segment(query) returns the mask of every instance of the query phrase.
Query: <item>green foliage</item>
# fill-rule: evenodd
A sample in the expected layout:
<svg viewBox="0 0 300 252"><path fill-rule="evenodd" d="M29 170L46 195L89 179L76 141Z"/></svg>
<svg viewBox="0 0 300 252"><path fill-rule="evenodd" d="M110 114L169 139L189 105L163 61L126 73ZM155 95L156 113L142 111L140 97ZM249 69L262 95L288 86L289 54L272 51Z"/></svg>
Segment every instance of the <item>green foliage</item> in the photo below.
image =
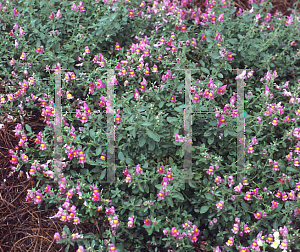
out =
<svg viewBox="0 0 300 252"><path fill-rule="evenodd" d="M83 3L84 11L73 11L71 1L39 2L28 0L8 3L8 11L1 14L5 35L1 41L1 62L5 62L0 75L12 79L12 70L19 75L14 86L5 86L5 94L14 94L19 88L18 83L33 77L36 84L27 86L25 94L1 105L0 115L18 115L17 107L22 101L24 112L37 110L46 116L47 125L40 136L27 123L21 131L34 141L38 135L48 146L44 151L39 143L29 148L22 148L18 155L18 167L44 183L40 186L44 201L50 204L62 205L58 198L69 197L70 204L76 206L75 215L80 218L80 223L100 221L99 212L116 211L107 213L104 219L111 218L106 226L101 226L101 232L107 243L94 233L84 234L84 239L72 240L70 230L66 227L63 232L69 236L57 242L74 246L75 242L89 251L100 251L109 244L114 244L118 251L126 251L134 244L136 250L146 251L149 244L192 251L192 240L188 237L178 240L170 233L174 227L180 234L190 232L200 240L200 236L213 237L214 243L209 242L206 249L224 245L230 237L234 237L234 247L225 246L233 251L239 246L248 246L262 230L264 235L272 234L272 228L277 230L281 227L295 228L295 221L300 218L293 213L299 206L299 200L284 201L273 195L279 191L289 193L299 182L298 169L293 160L287 165L286 156L291 148L294 159L299 134L295 133L299 121L298 101L276 86L284 86L289 81L289 93L298 94L299 71L299 40L296 17L293 24L286 26L284 17L277 21L277 15L267 24L263 24L265 15L258 4L253 4L254 12L232 18L233 8L223 8L219 2L215 4L213 10L216 18L223 13L224 22L209 23L207 26L191 23L189 18L183 20L188 32L182 32L173 27L178 24L180 15L166 15L170 6L159 9L161 17L154 13L148 13L152 6L142 8L137 0L125 4L117 1L114 6L89 0ZM53 184L52 175L54 138L53 115L55 100L55 75L46 66L54 70L58 61L64 70L61 84L63 93L61 105L64 118L62 136L63 142L62 155L64 159L63 176L66 180L65 186ZM247 75L244 87L244 106L246 146L244 168L243 188L238 192L236 177L237 163L237 134L243 130L243 125L238 123L234 111L237 107L236 97L238 80L233 69L253 69L252 76ZM182 69L187 68L200 69L192 72L191 85L194 91L191 100L199 93L199 103L192 101L192 183L179 183L186 176L184 156L188 138L184 137L185 81L187 77ZM115 84L113 101L115 129L113 182L107 183L111 158L107 143L109 126L106 118L108 69L114 69ZM247 240L231 232L237 216L240 220L240 230L245 223L252 227ZM299 249L299 241L288 233L289 245ZM140 47L141 55L134 49L128 50L132 44L140 45L144 40L144 47ZM274 74L275 68L278 75L277 79L263 80L267 73ZM18 31L13 28L16 23L25 31L25 35L18 36ZM245 195L258 188L258 195L252 193L250 202L245 199ZM45 192L46 185L52 183L53 196ZM259 219L253 217L259 210L268 214ZM275 171L270 160L278 163L280 171ZM191 222L191 229L181 228L187 221ZM128 218L133 216L133 227L128 227ZM258 13L264 17L258 22L253 21ZM126 76L119 76L122 66L127 72ZM221 94L218 89L227 84L225 93ZM158 19L162 24L156 31L154 27ZM21 160L20 156L25 153L30 161ZM148 82L144 91L140 90L144 80ZM276 107L269 116L265 112L269 108ZM141 56L147 48L151 57ZM166 44L157 45L163 35ZM229 51L233 57L233 61L226 59ZM8 64L13 57L17 61L15 65ZM273 125L275 115L279 123L278 127ZM28 59L19 60L24 51ZM73 99L67 99L66 91L73 95ZM43 46L43 53L36 52L39 46ZM265 96L266 84L269 89L269 97ZM55 17L59 8L63 17ZM191 46L193 37L199 45ZM14 7L21 13L13 16ZM214 38L218 30L222 39ZM134 18L127 16L134 9ZM13 30L16 38L7 35ZM173 45L166 45L171 36ZM246 151L251 144L254 152ZM159 72L151 71L155 64ZM14 39L19 43L18 49L14 45ZM165 50L175 46L177 51ZM117 42L122 50L115 50ZM298 47L290 44L295 39ZM203 33L207 39L200 42ZM224 57L220 52L223 48L226 52ZM251 143L255 136L258 144ZM271 209L276 200L278 207ZM234 180L235 184L229 185L230 179ZM91 53L84 53L87 46ZM44 99L47 106L40 106ZM135 76L129 76L133 68ZM166 172L158 172L162 166ZM49 17L53 11L54 21ZM145 73L147 63L149 75ZM268 0L265 7L271 7ZM289 76L292 69L295 76ZM213 99L208 94L214 92ZM28 76L23 73L26 67ZM69 81L66 72L71 74ZM139 97L134 96L138 90Z"/></svg>

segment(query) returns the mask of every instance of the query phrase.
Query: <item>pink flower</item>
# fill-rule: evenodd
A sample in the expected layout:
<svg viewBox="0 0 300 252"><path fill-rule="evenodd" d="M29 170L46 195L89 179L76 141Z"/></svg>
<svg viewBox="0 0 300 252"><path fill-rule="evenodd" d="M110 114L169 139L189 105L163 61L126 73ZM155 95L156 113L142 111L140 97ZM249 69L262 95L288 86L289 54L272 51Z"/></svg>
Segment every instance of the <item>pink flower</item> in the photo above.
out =
<svg viewBox="0 0 300 252"><path fill-rule="evenodd" d="M39 46L37 50L35 50L39 53L43 53L43 47Z"/></svg>
<svg viewBox="0 0 300 252"><path fill-rule="evenodd" d="M233 60L234 59L231 53L232 52L228 52L227 55L227 60Z"/></svg>
<svg viewBox="0 0 300 252"><path fill-rule="evenodd" d="M41 142L40 149L43 150L47 149L46 143L42 141Z"/></svg>
<svg viewBox="0 0 300 252"><path fill-rule="evenodd" d="M294 166L299 166L299 158L298 157L294 159Z"/></svg>
<svg viewBox="0 0 300 252"><path fill-rule="evenodd" d="M233 237L230 237L228 241L226 243L227 246L233 246Z"/></svg>
<svg viewBox="0 0 300 252"><path fill-rule="evenodd" d="M247 152L249 153L253 153L254 151L252 145L249 145L247 148Z"/></svg>
<svg viewBox="0 0 300 252"><path fill-rule="evenodd" d="M34 204L38 204L42 202L42 196L43 198L42 194L41 194L37 192L36 191L36 195L34 200Z"/></svg>
<svg viewBox="0 0 300 252"><path fill-rule="evenodd" d="M11 160L9 161L13 164L17 164L18 159L16 155L13 155Z"/></svg>
<svg viewBox="0 0 300 252"><path fill-rule="evenodd" d="M171 95L171 100L169 100L173 103L175 103L176 98L175 97L174 95Z"/></svg>
<svg viewBox="0 0 300 252"><path fill-rule="evenodd" d="M130 69L129 76L130 77L134 77L135 75L135 73L133 69Z"/></svg>
<svg viewBox="0 0 300 252"><path fill-rule="evenodd" d="M166 177L168 181L169 181L173 180L172 173L171 172L167 172Z"/></svg>
<svg viewBox="0 0 300 252"><path fill-rule="evenodd" d="M62 15L60 11L60 9L57 11L56 18L58 18L62 17Z"/></svg>
<svg viewBox="0 0 300 252"><path fill-rule="evenodd" d="M218 209L222 209L223 205L224 205L224 201L220 201L220 202L216 204L216 205Z"/></svg>
<svg viewBox="0 0 300 252"><path fill-rule="evenodd" d="M88 45L87 47L86 45L84 54L90 54L90 51Z"/></svg>
<svg viewBox="0 0 300 252"><path fill-rule="evenodd" d="M218 94L224 95L224 94L226 90L227 85L226 85L219 87L217 91Z"/></svg>
<svg viewBox="0 0 300 252"><path fill-rule="evenodd" d="M164 199L164 195L165 195L163 190L159 190L161 191L157 194L157 197L161 198L163 200Z"/></svg>
<svg viewBox="0 0 300 252"><path fill-rule="evenodd" d="M214 173L214 167L212 166L210 166L208 170L205 172L209 175L213 175Z"/></svg>
<svg viewBox="0 0 300 252"><path fill-rule="evenodd" d="M262 215L262 211L260 211L255 214L254 215L255 218L259 220L260 218L261 220Z"/></svg>
<svg viewBox="0 0 300 252"><path fill-rule="evenodd" d="M128 217L128 221L129 219L128 223L128 227L132 227L133 225L134 219L133 221L134 216L133 215L130 217Z"/></svg>
<svg viewBox="0 0 300 252"><path fill-rule="evenodd" d="M54 239L57 241L59 241L61 238L60 234L58 232L54 234Z"/></svg>
<svg viewBox="0 0 300 252"><path fill-rule="evenodd" d="M148 215L145 221L144 219L144 224L147 225L153 224L152 223L148 217Z"/></svg>
<svg viewBox="0 0 300 252"><path fill-rule="evenodd" d="M85 163L86 162L85 155L84 154L80 154L78 163Z"/></svg>
<svg viewBox="0 0 300 252"><path fill-rule="evenodd" d="M185 32L183 33L187 32L186 28L187 27L183 24L181 28L181 31L179 32Z"/></svg>
<svg viewBox="0 0 300 252"><path fill-rule="evenodd" d="M143 173L143 171L140 166L141 165L137 165L136 168L136 170L134 174L136 175L139 174Z"/></svg>
<svg viewBox="0 0 300 252"><path fill-rule="evenodd" d="M245 200L250 201L251 201L251 193L250 192L246 192L245 196L244 197Z"/></svg>
<svg viewBox="0 0 300 252"><path fill-rule="evenodd" d="M222 183L223 180L222 180L220 176L217 176L214 181L218 186L220 183Z"/></svg>
<svg viewBox="0 0 300 252"><path fill-rule="evenodd" d="M25 60L27 59L27 57L25 53L23 51L20 57L20 59Z"/></svg>
<svg viewBox="0 0 300 252"><path fill-rule="evenodd" d="M26 154L22 154L21 156L21 160L25 162L29 161L28 160L28 156Z"/></svg>
<svg viewBox="0 0 300 252"><path fill-rule="evenodd" d="M200 102L199 97L198 93L197 95L196 93L194 97L192 100L192 102L197 103L199 103Z"/></svg>
<svg viewBox="0 0 300 252"><path fill-rule="evenodd" d="M52 12L49 17L50 19L54 20L54 13Z"/></svg>
<svg viewBox="0 0 300 252"><path fill-rule="evenodd" d="M157 65L154 65L153 68L152 72L158 72L158 70Z"/></svg>
<svg viewBox="0 0 300 252"><path fill-rule="evenodd" d="M139 93L137 89L136 88L133 96L133 97L137 99L139 97Z"/></svg>
<svg viewBox="0 0 300 252"><path fill-rule="evenodd" d="M15 9L14 7L13 12L14 17L18 15L19 13L20 12L16 10L16 7Z"/></svg>
<svg viewBox="0 0 300 252"><path fill-rule="evenodd" d="M171 231L171 234L175 237L180 233L178 231L174 226Z"/></svg>
<svg viewBox="0 0 300 252"><path fill-rule="evenodd" d="M243 230L244 228L244 233L250 233L251 231L251 230L248 226L247 224L244 224Z"/></svg>
<svg viewBox="0 0 300 252"><path fill-rule="evenodd" d="M121 48L118 42L116 42L115 50L121 50Z"/></svg>
<svg viewBox="0 0 300 252"><path fill-rule="evenodd" d="M278 203L273 200L271 203L272 203L271 209L275 209L274 208L278 207Z"/></svg>
<svg viewBox="0 0 300 252"><path fill-rule="evenodd" d="M235 223L232 229L230 230L235 234L237 234L239 230L239 224Z"/></svg>
<svg viewBox="0 0 300 252"><path fill-rule="evenodd" d="M131 176L132 175L128 174L125 179L126 184L127 183L130 183L131 181Z"/></svg>
<svg viewBox="0 0 300 252"><path fill-rule="evenodd" d="M275 171L279 171L280 170L278 164L278 162L274 162L273 165L273 170Z"/></svg>
<svg viewBox="0 0 300 252"><path fill-rule="evenodd" d="M134 16L134 11L135 10L131 9L128 15L129 17L133 18Z"/></svg>
<svg viewBox="0 0 300 252"><path fill-rule="evenodd" d="M71 10L77 11L78 10L76 5L77 4L73 3Z"/></svg>

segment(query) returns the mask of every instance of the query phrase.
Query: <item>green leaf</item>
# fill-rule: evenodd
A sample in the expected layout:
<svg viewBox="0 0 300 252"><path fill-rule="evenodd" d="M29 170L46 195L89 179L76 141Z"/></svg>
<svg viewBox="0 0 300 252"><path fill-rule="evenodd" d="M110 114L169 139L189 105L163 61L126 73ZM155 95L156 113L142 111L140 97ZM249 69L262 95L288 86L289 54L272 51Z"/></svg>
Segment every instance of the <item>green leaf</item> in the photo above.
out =
<svg viewBox="0 0 300 252"><path fill-rule="evenodd" d="M209 138L208 136L208 144L211 145L212 145L212 144L214 141L214 136L210 136Z"/></svg>
<svg viewBox="0 0 300 252"><path fill-rule="evenodd" d="M209 130L204 133L204 137L208 137L212 135L212 132Z"/></svg>
<svg viewBox="0 0 300 252"><path fill-rule="evenodd" d="M31 127L27 124L25 124L25 127L28 132L32 132Z"/></svg>
<svg viewBox="0 0 300 252"><path fill-rule="evenodd" d="M179 192L174 192L172 195L172 197L178 199L182 201L184 201L184 199L183 195Z"/></svg>
<svg viewBox="0 0 300 252"><path fill-rule="evenodd" d="M168 206L173 207L174 206L172 198L167 196L166 198L165 196L166 201Z"/></svg>
<svg viewBox="0 0 300 252"><path fill-rule="evenodd" d="M174 117L167 117L167 121L172 124L176 123L178 120L178 118Z"/></svg>
<svg viewBox="0 0 300 252"><path fill-rule="evenodd" d="M146 138L145 135L141 135L143 136L139 137L138 142L139 140L139 147L143 147L144 146L146 142Z"/></svg>
<svg viewBox="0 0 300 252"><path fill-rule="evenodd" d="M138 186L140 191L143 192L144 192L144 189L141 185L140 183Z"/></svg>
<svg viewBox="0 0 300 252"><path fill-rule="evenodd" d="M224 133L224 137L227 137L229 132L228 131L228 130L229 129L225 128Z"/></svg>
<svg viewBox="0 0 300 252"><path fill-rule="evenodd" d="M95 136L95 132L92 128L90 131L90 135L93 139Z"/></svg>
<svg viewBox="0 0 300 252"><path fill-rule="evenodd" d="M208 74L209 76L210 72L207 68L201 67L200 71L201 70L203 72Z"/></svg>
<svg viewBox="0 0 300 252"><path fill-rule="evenodd" d="M106 169L104 169L101 173L99 180L101 180L105 177L106 173Z"/></svg>
<svg viewBox="0 0 300 252"><path fill-rule="evenodd" d="M202 206L200 209L200 213L202 214L207 212L209 208L209 206Z"/></svg>
<svg viewBox="0 0 300 252"><path fill-rule="evenodd" d="M101 154L102 148L103 147L98 147L96 150L96 155L99 156Z"/></svg>
<svg viewBox="0 0 300 252"><path fill-rule="evenodd" d="M125 159L124 154L121 152L118 153L118 158L122 161L126 160Z"/></svg>
<svg viewBox="0 0 300 252"><path fill-rule="evenodd" d="M100 167L97 167L93 169L92 168L91 173L100 173L101 169L100 171Z"/></svg>
<svg viewBox="0 0 300 252"><path fill-rule="evenodd" d="M158 134L154 132L150 131L152 130L147 130L147 132L146 132L149 137L155 141L158 142L160 141L160 138Z"/></svg>
<svg viewBox="0 0 300 252"><path fill-rule="evenodd" d="M213 197L211 193L205 193L205 197L209 200L213 200Z"/></svg>

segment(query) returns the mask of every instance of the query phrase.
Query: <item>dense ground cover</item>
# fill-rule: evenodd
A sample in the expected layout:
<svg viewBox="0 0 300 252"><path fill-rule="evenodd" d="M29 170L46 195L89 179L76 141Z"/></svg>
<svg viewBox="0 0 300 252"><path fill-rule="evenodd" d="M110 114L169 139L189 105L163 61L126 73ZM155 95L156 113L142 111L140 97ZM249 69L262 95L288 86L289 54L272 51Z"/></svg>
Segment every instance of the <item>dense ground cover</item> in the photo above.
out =
<svg viewBox="0 0 300 252"><path fill-rule="evenodd" d="M262 7L271 8L270 4L252 2L253 9L244 12L240 9L235 20L230 18L234 11L224 2L207 3L206 14L199 9L189 10L191 6L188 1L155 3L147 7L147 3L138 1L115 3L115 8L105 2L82 3L60 2L34 4L30 0L27 4L16 1L3 8L1 18L6 36L1 43L4 74L13 82L4 87L1 102L2 130L9 130L8 123L21 117L12 134L19 139L8 150L11 171L8 180L19 174L30 178L34 186L27 193L26 200L46 209L58 209L50 221L67 222L63 232L56 233L54 237L57 243L78 244L80 251L94 245L94 251L99 251L101 246L109 251L144 250L156 251L165 247L184 251L191 250L203 237L207 251L241 251L276 248L280 251L286 247L299 249L297 222L299 218L299 197L297 193L300 189L298 170L299 136L299 99L297 95L299 84L299 17L294 14L285 18L262 11ZM202 181L198 184L178 184L178 180L183 177L184 150L189 139L183 138L184 110L185 106L184 86L185 74L176 68L199 68L199 72L192 72L192 110L206 112L192 115L193 131L193 180ZM53 182L53 155L55 76L50 69L67 69L63 74L62 89L58 94L62 99L64 162L63 175L58 185ZM245 176L239 185L235 178L237 153L236 124L238 99L237 90L235 68L250 69L244 78L246 139L239 140L246 145ZM108 105L107 88L109 82L107 68L116 72L112 79L115 89L115 145L116 183L108 184L98 183L106 178L106 162L108 158L105 109ZM75 233L76 227L85 222L94 224L98 231ZM41 114L45 119L46 127L26 119L29 115L37 120ZM10 142L8 133L4 142Z"/></svg>

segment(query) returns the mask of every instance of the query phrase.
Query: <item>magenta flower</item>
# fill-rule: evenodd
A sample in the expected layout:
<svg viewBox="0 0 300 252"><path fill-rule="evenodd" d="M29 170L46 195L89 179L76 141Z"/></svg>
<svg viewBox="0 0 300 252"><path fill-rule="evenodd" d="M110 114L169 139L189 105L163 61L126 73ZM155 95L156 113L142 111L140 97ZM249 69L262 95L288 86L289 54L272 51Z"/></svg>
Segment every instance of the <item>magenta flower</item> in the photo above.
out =
<svg viewBox="0 0 300 252"><path fill-rule="evenodd" d="M25 53L23 51L20 57L20 59L25 60L27 59L27 57Z"/></svg>
<svg viewBox="0 0 300 252"><path fill-rule="evenodd" d="M299 166L299 158L298 157L294 159L294 166Z"/></svg>
<svg viewBox="0 0 300 252"><path fill-rule="evenodd" d="M86 162L85 155L84 154L80 154L78 163L85 163Z"/></svg>
<svg viewBox="0 0 300 252"><path fill-rule="evenodd" d="M278 207L278 203L273 200L271 203L272 203L271 209L275 209L274 208Z"/></svg>
<svg viewBox="0 0 300 252"><path fill-rule="evenodd" d="M153 224L152 223L148 217L148 215L145 221L144 219L144 224L147 225Z"/></svg>
<svg viewBox="0 0 300 252"><path fill-rule="evenodd" d="M171 234L175 237L180 233L178 231L174 226L171 231Z"/></svg>
<svg viewBox="0 0 300 252"><path fill-rule="evenodd" d="M121 48L118 42L116 42L115 50L121 50Z"/></svg>
<svg viewBox="0 0 300 252"><path fill-rule="evenodd" d="M174 95L171 95L171 100L169 100L173 103L175 103L176 98L175 97Z"/></svg>
<svg viewBox="0 0 300 252"><path fill-rule="evenodd" d="M54 13L52 12L49 17L50 19L54 20Z"/></svg>
<svg viewBox="0 0 300 252"><path fill-rule="evenodd" d="M9 161L13 164L17 164L18 159L16 155L13 155L11 160Z"/></svg>
<svg viewBox="0 0 300 252"><path fill-rule="evenodd" d="M209 175L213 175L214 173L214 167L212 166L210 166L208 170L205 172Z"/></svg>
<svg viewBox="0 0 300 252"><path fill-rule="evenodd" d="M25 162L29 161L28 160L28 156L26 154L22 154L21 156L21 160Z"/></svg>
<svg viewBox="0 0 300 252"><path fill-rule="evenodd" d="M40 45L36 51L39 53L43 53L43 47L41 46Z"/></svg>
<svg viewBox="0 0 300 252"><path fill-rule="evenodd" d="M161 191L157 194L157 197L161 198L163 200L164 199L164 195L165 195L163 190L159 190Z"/></svg>
<svg viewBox="0 0 300 252"><path fill-rule="evenodd" d="M128 15L129 17L133 18L134 16L134 11L135 10L131 9Z"/></svg>
<svg viewBox="0 0 300 252"><path fill-rule="evenodd" d="M245 200L249 201L253 200L251 198L251 193L250 192L246 192L245 196L244 197Z"/></svg>
<svg viewBox="0 0 300 252"><path fill-rule="evenodd" d="M129 219L128 223L128 227L132 227L133 225L134 220L134 216L133 215L130 217L128 217L128 221Z"/></svg>
<svg viewBox="0 0 300 252"><path fill-rule="evenodd" d="M179 32L185 32L183 33L187 32L186 28L187 27L183 24L181 28L181 31Z"/></svg>
<svg viewBox="0 0 300 252"><path fill-rule="evenodd" d="M133 69L130 69L129 73L129 77L134 77L135 75L135 73Z"/></svg>
<svg viewBox="0 0 300 252"><path fill-rule="evenodd" d="M34 204L38 204L42 202L42 196L43 198L42 194L41 194L37 192L36 191L36 195L34 200Z"/></svg>
<svg viewBox="0 0 300 252"><path fill-rule="evenodd" d="M137 99L139 97L139 93L137 89L136 88L133 96L133 97Z"/></svg>
<svg viewBox="0 0 300 252"><path fill-rule="evenodd" d="M76 5L77 4L73 3L71 10L76 11L78 10Z"/></svg>
<svg viewBox="0 0 300 252"><path fill-rule="evenodd" d="M278 162L274 162L273 165L273 170L275 171L279 171L280 170L278 164Z"/></svg>
<svg viewBox="0 0 300 252"><path fill-rule="evenodd" d="M132 178L131 177L131 176L132 175L128 174L125 179L126 184L127 183L130 183Z"/></svg>
<svg viewBox="0 0 300 252"><path fill-rule="evenodd" d="M171 172L167 172L166 176L168 181L174 180L173 179L172 174Z"/></svg>
<svg viewBox="0 0 300 252"><path fill-rule="evenodd" d="M194 97L192 100L192 102L197 103L199 103L200 102L199 97L198 93L197 95L196 93Z"/></svg>
<svg viewBox="0 0 300 252"><path fill-rule="evenodd" d="M233 246L233 237L230 237L228 241L226 243L227 246Z"/></svg>
<svg viewBox="0 0 300 252"><path fill-rule="evenodd" d="M220 201L220 202L216 204L216 205L218 209L222 209L223 205L224 205L224 201Z"/></svg>
<svg viewBox="0 0 300 252"><path fill-rule="evenodd" d="M253 153L254 151L252 145L249 145L247 148L247 152L249 153Z"/></svg>
<svg viewBox="0 0 300 252"><path fill-rule="evenodd" d="M250 233L251 231L251 230L248 226L247 224L244 224L243 230L244 228L244 233Z"/></svg>
<svg viewBox="0 0 300 252"><path fill-rule="evenodd" d="M228 52L227 55L227 60L233 60L234 59L231 53L232 52Z"/></svg>
<svg viewBox="0 0 300 252"><path fill-rule="evenodd" d="M61 238L60 234L58 232L54 234L54 239L57 241L59 241Z"/></svg>
<svg viewBox="0 0 300 252"><path fill-rule="evenodd" d="M255 218L259 220L260 218L261 220L262 215L262 211L260 211L255 214L254 215Z"/></svg>
<svg viewBox="0 0 300 252"><path fill-rule="evenodd" d="M47 149L46 143L42 141L41 142L40 149L43 150Z"/></svg>
<svg viewBox="0 0 300 252"><path fill-rule="evenodd" d="M14 7L13 12L14 17L18 15L19 13L20 12L16 10L16 7L15 9Z"/></svg>

